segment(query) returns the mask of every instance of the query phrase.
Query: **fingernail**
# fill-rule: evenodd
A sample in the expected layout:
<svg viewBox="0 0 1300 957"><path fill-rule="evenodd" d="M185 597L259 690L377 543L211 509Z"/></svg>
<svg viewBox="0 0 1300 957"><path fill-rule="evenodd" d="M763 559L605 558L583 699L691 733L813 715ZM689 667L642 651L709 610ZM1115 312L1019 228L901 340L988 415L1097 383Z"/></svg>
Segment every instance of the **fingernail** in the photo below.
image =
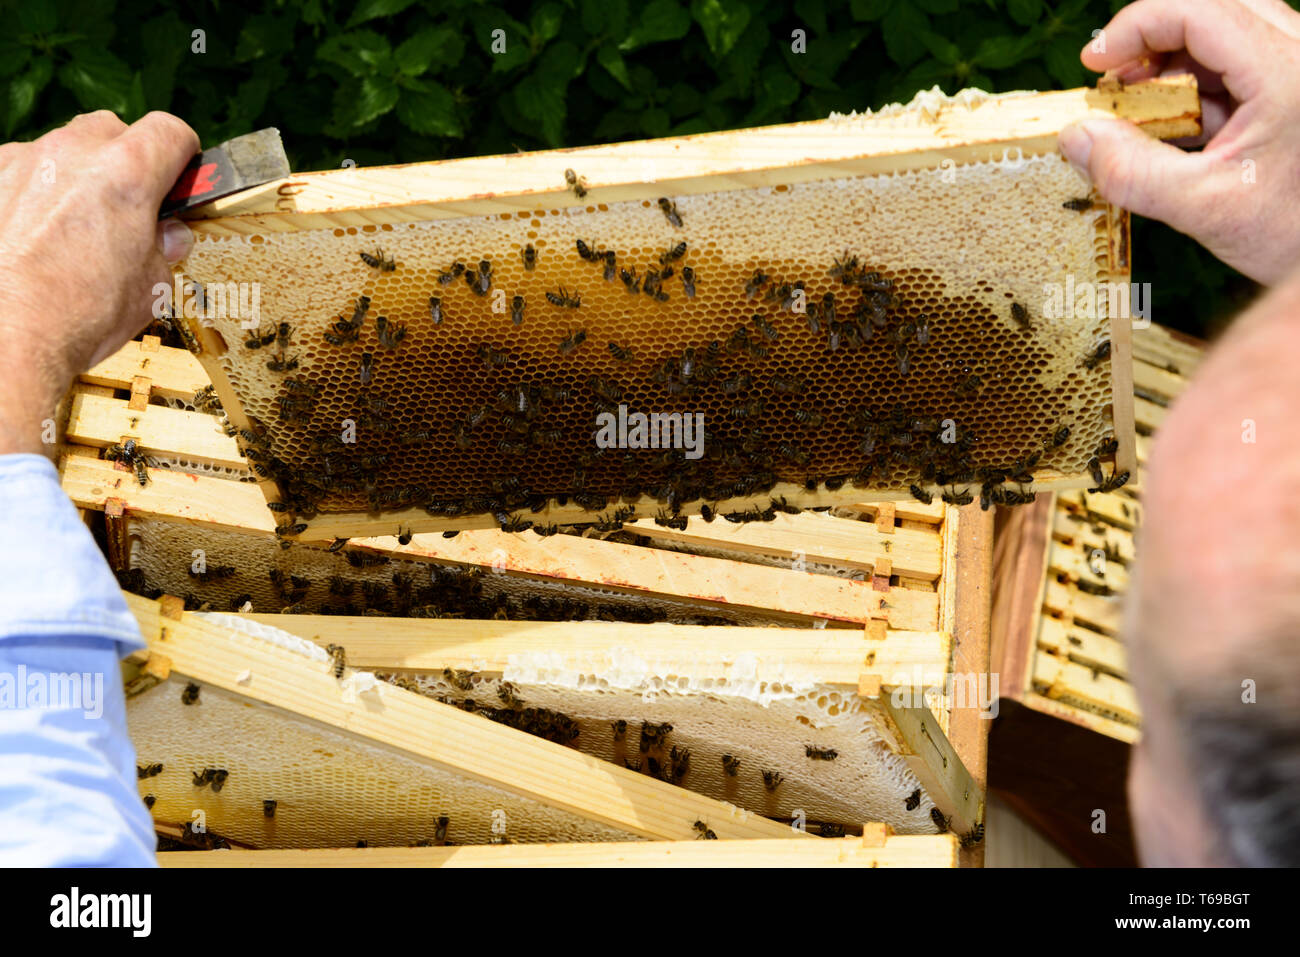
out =
<svg viewBox="0 0 1300 957"><path fill-rule="evenodd" d="M160 248L166 261L170 264L174 264L186 258L192 248L194 241L192 232L184 222L174 219L170 219L161 224L161 233Z"/></svg>
<svg viewBox="0 0 1300 957"><path fill-rule="evenodd" d="M1086 125L1079 123L1073 123L1061 130L1058 139L1060 151L1071 164L1085 174L1088 173L1090 156L1093 146L1093 139Z"/></svg>

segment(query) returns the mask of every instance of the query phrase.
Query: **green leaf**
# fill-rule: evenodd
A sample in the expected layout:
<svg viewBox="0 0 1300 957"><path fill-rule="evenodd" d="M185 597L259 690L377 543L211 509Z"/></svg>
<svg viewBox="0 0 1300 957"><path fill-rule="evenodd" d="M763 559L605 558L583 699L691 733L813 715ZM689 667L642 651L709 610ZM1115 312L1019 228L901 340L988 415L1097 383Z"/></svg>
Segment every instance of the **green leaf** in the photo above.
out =
<svg viewBox="0 0 1300 957"><path fill-rule="evenodd" d="M934 58L943 64L951 66L961 60L961 52L956 44L932 31L928 31L922 38L924 44Z"/></svg>
<svg viewBox="0 0 1300 957"><path fill-rule="evenodd" d="M519 22L497 11L492 11L490 15L476 15L472 29L482 49L491 59L493 73L508 72L526 64L532 58L532 51L528 42L528 30ZM500 30L501 36L493 36Z"/></svg>
<svg viewBox="0 0 1300 957"><path fill-rule="evenodd" d="M539 75L545 77L547 82L565 85L573 78L581 74L585 64L585 54L570 41L562 40L547 47L540 59L538 66Z"/></svg>
<svg viewBox="0 0 1300 957"><path fill-rule="evenodd" d="M700 25L710 49L716 57L724 57L730 52L750 21L750 10L742 0L692 0L692 15Z"/></svg>
<svg viewBox="0 0 1300 957"><path fill-rule="evenodd" d="M882 18L888 13L893 5L894 0L851 0L850 9L852 17L858 21L874 21ZM910 0L901 0L905 4Z"/></svg>
<svg viewBox="0 0 1300 957"><path fill-rule="evenodd" d="M135 71L129 91L127 109L123 117L126 122L131 123L143 116L148 108L141 71Z"/></svg>
<svg viewBox="0 0 1300 957"><path fill-rule="evenodd" d="M608 38L616 38L622 36L627 30L628 6L627 0L582 0L580 13L582 26L587 33L593 36Z"/></svg>
<svg viewBox="0 0 1300 957"><path fill-rule="evenodd" d="M4 78L15 74L24 68L33 55L30 48L15 41L8 37L0 36L0 78Z"/></svg>
<svg viewBox="0 0 1300 957"><path fill-rule="evenodd" d="M943 14L955 12L959 9L960 4L959 0L912 0L925 12L931 14Z"/></svg>
<svg viewBox="0 0 1300 957"><path fill-rule="evenodd" d="M890 10L883 20L882 25L885 45L890 58L902 66L908 66L920 59L926 52L922 37L929 33L929 22L924 13L909 3L903 3Z"/></svg>
<svg viewBox="0 0 1300 957"><path fill-rule="evenodd" d="M398 119L412 131L425 135L449 137L463 137L463 128L456 113L454 97L447 89L439 84L426 81L422 91L403 90L396 109Z"/></svg>
<svg viewBox="0 0 1300 957"><path fill-rule="evenodd" d="M107 109L119 114L127 112L130 88L133 80L133 73L125 63L109 51L91 42L84 42L70 48L73 58L58 69L59 83L72 93L83 110Z"/></svg>
<svg viewBox="0 0 1300 957"><path fill-rule="evenodd" d="M171 102L176 71L188 50L190 42L190 31L173 11L169 11L148 21L141 28L141 43L143 49L150 51L150 55L144 59L140 72L146 108L163 110L168 109Z"/></svg>
<svg viewBox="0 0 1300 957"><path fill-rule="evenodd" d="M46 57L35 61L29 69L9 82L5 90L4 107L4 134L6 140L10 137L32 110L40 94L48 84L53 74L53 62Z"/></svg>
<svg viewBox="0 0 1300 957"><path fill-rule="evenodd" d="M58 27L58 13L56 5L48 0L21 0L16 4L19 32L33 34L47 34L53 32Z"/></svg>
<svg viewBox="0 0 1300 957"><path fill-rule="evenodd" d="M547 42L559 34L562 27L565 14L564 10L558 3L544 3L534 11L530 21L533 37L541 43Z"/></svg>
<svg viewBox="0 0 1300 957"><path fill-rule="evenodd" d="M619 49L626 53L651 43L680 39L689 31L691 23L690 13L674 0L653 0L641 12L636 26L619 45Z"/></svg>
<svg viewBox="0 0 1300 957"><path fill-rule="evenodd" d="M345 27L350 28L373 19L381 17L391 17L403 11L415 2L415 0L359 0L357 5L347 23Z"/></svg>
<svg viewBox="0 0 1300 957"><path fill-rule="evenodd" d="M596 52L597 62L622 86L631 92L632 86L625 61L614 44L607 43L598 48Z"/></svg>
<svg viewBox="0 0 1300 957"><path fill-rule="evenodd" d="M236 48L235 61L239 64L266 57L277 57L293 49L293 32L295 24L294 19L288 15L278 17L265 14L258 14L247 19L241 28Z"/></svg>
<svg viewBox="0 0 1300 957"><path fill-rule="evenodd" d="M1051 76L1066 89L1084 85L1087 81L1085 72L1080 60L1080 45L1076 37L1063 35L1051 41L1044 52L1044 63Z"/></svg>
<svg viewBox="0 0 1300 957"><path fill-rule="evenodd" d="M666 110L659 108L653 108L642 111L639 115L640 130L645 136L653 138L667 136L671 128L670 116Z"/></svg>
<svg viewBox="0 0 1300 957"><path fill-rule="evenodd" d="M336 91L334 115L335 126L341 129L357 129L388 113L396 106L399 96L399 90L395 82L389 77L376 75L363 78L359 84L345 84Z"/></svg>
<svg viewBox="0 0 1300 957"><path fill-rule="evenodd" d="M1032 51L1037 41L1032 35L1022 35L1017 37L1007 36L990 37L982 41L971 59L973 63L984 68L996 70L1009 68L1026 58Z"/></svg>
<svg viewBox="0 0 1300 957"><path fill-rule="evenodd" d="M794 7L795 14L805 23L812 27L817 33L824 34L828 32L825 7L825 0L795 0Z"/></svg>
<svg viewBox="0 0 1300 957"><path fill-rule="evenodd" d="M738 92L743 96L747 96L763 54L772 36L770 31L759 20L754 20L744 32L730 54L720 65L721 72L733 81Z"/></svg>
<svg viewBox="0 0 1300 957"><path fill-rule="evenodd" d="M1023 26L1030 26L1040 18L1043 12L1043 0L1007 0L1007 11L1012 20Z"/></svg>
<svg viewBox="0 0 1300 957"><path fill-rule="evenodd" d="M386 39L373 31L360 30L327 38L316 50L317 58L341 67L355 77L365 77L389 64L392 56L391 47Z"/></svg>
<svg viewBox="0 0 1300 957"><path fill-rule="evenodd" d="M437 62L437 71L454 68L462 59L464 51L464 40L459 32L445 26L424 29L404 41L395 51L395 60L399 71L406 76L420 76Z"/></svg>
<svg viewBox="0 0 1300 957"><path fill-rule="evenodd" d="M566 116L565 86L552 77L546 77L536 72L515 86L513 96L516 107L523 116L537 124L544 141L553 147L561 145L564 123Z"/></svg>

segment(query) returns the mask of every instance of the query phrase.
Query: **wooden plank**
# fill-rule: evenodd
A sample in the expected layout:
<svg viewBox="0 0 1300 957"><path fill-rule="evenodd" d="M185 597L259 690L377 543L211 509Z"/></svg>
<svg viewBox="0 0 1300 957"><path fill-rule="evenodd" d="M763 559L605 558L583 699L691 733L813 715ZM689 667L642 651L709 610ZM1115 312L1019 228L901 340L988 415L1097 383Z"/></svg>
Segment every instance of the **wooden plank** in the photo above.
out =
<svg viewBox="0 0 1300 957"><path fill-rule="evenodd" d="M1094 557L1091 550L1069 545L1053 540L1049 546L1048 574L1064 574L1073 582L1085 582L1095 586L1105 586L1117 593L1127 592L1130 581L1129 573L1122 563L1107 561L1103 555L1098 562ZM1098 575L1098 569L1105 573Z"/></svg>
<svg viewBox="0 0 1300 957"><path fill-rule="evenodd" d="M1163 424L1168 410L1163 406L1143 398L1135 396L1134 401L1136 423L1147 432L1154 432Z"/></svg>
<svg viewBox="0 0 1300 957"><path fill-rule="evenodd" d="M957 841L950 835L890 835L882 847L872 847L860 837L793 842L783 840L618 842L614 843L479 845L451 847L296 850L240 850L167 852L157 855L160 866L171 869L210 868L286 868L507 867L530 868L563 867L633 868L838 867L957 867Z"/></svg>
<svg viewBox="0 0 1300 957"><path fill-rule="evenodd" d="M694 820L705 820L720 839L809 837L803 832L573 750L390 685L383 685L375 694L344 696L329 664L214 624L187 612L178 620L163 621L160 635L149 647L167 655L174 671L248 699L270 705L429 762L445 770L643 837L664 840L692 840ZM151 625L158 603L124 593L129 606ZM240 684L240 676L250 673L257 679Z"/></svg>
<svg viewBox="0 0 1300 957"><path fill-rule="evenodd" d="M1117 555L1121 561L1131 565L1136 559L1136 554L1133 533L1124 529L1102 524L1099 531L1094 528L1094 524L1085 520L1076 522L1070 513L1062 510L1055 510L1052 519L1052 535L1059 541L1071 544L1084 549L1097 549Z"/></svg>
<svg viewBox="0 0 1300 957"><path fill-rule="evenodd" d="M440 535L418 535L404 548L391 538L354 540L352 546L414 561L451 562L497 568L511 574L663 597L716 609L719 605L738 607L790 622L822 620L846 626L866 623L878 612L881 596L863 582L571 536L540 538L533 534L514 535L497 531L478 531L444 540ZM128 515L186 522L243 534L271 535L275 524L256 486L159 469L151 473L152 482L142 489L128 473L113 469L112 463L69 457L64 461L63 488L77 506L102 510L110 497L120 499ZM936 594L899 588L890 592L889 620L892 627L914 631L938 630Z"/></svg>
<svg viewBox="0 0 1300 957"><path fill-rule="evenodd" d="M1140 728L1133 724L1128 724L1088 711L1066 702L1054 700L1036 693L1030 693L1020 700L1025 706L1033 710L1071 723L1128 744L1134 744L1141 736Z"/></svg>
<svg viewBox="0 0 1300 957"><path fill-rule="evenodd" d="M1108 523L1130 531L1135 530L1140 521L1141 507L1137 501L1120 493L1089 493L1071 490L1058 493L1058 501L1063 505L1073 510L1086 512Z"/></svg>
<svg viewBox="0 0 1300 957"><path fill-rule="evenodd" d="M1099 668L1120 677L1127 677L1127 654L1122 642L1111 636L1102 634L1077 624L1069 624L1049 616L1043 616L1037 638L1038 647L1070 660L1087 668Z"/></svg>
<svg viewBox="0 0 1300 957"><path fill-rule="evenodd" d="M1069 585L1063 584L1048 576L1042 606L1045 610L1059 614L1066 618L1085 623L1104 634L1117 635L1121 622L1121 607L1119 601L1081 592Z"/></svg>
<svg viewBox="0 0 1300 957"><path fill-rule="evenodd" d="M871 524L847 520L822 513L777 514L773 521L738 524L716 521L712 523L691 522L684 531L656 525L652 519L642 519L628 526L651 539L692 547L718 548L738 553L787 558L797 554L806 562L858 569L870 576L879 560L891 561L895 574L925 580L937 579L941 573L940 538L931 528L926 531L896 529L894 534L883 535Z"/></svg>
<svg viewBox="0 0 1300 957"><path fill-rule="evenodd" d="M962 835L969 833L983 820L984 790L977 784L938 725L933 714L925 706L899 706L887 687L879 697L879 702L888 720L886 725L892 739L891 748L903 757L939 810L950 819L950 827L956 833Z"/></svg>
<svg viewBox="0 0 1300 957"><path fill-rule="evenodd" d="M1164 326L1153 324L1146 328L1135 329L1133 337L1135 358L1157 366L1189 379L1203 360L1208 343Z"/></svg>
<svg viewBox="0 0 1300 957"><path fill-rule="evenodd" d="M1135 388L1149 394L1159 396L1171 401L1184 391L1190 382L1186 377L1171 372L1162 366L1158 366L1141 360L1134 361L1133 374Z"/></svg>
<svg viewBox="0 0 1300 957"><path fill-rule="evenodd" d="M834 512L845 514L854 513L861 519L874 523L883 505L893 508L895 517L901 520L938 526L944 521L947 506L938 499L929 504L910 498L884 503L875 502L869 503L861 503L838 507Z"/></svg>
<svg viewBox="0 0 1300 957"><path fill-rule="evenodd" d="M1032 689L1032 662L1039 618L1043 610L1048 537L1047 528L1055 509L1053 496L1039 496L1034 504L1007 510L1005 524L999 529L994 567L995 596L992 623L992 666L1000 675L1000 688L1004 696L1017 699Z"/></svg>
<svg viewBox="0 0 1300 957"><path fill-rule="evenodd" d="M951 641L945 633L890 631L885 640L865 645L859 633L849 630L703 626L589 621L580 623L566 622L386 618L381 632L370 617L251 614L244 617L279 628L322 645L339 644L347 648L349 664L361 670L440 673L444 668L469 669L484 673L502 673L509 667L511 657L544 648L554 668L584 673L605 671L621 651L631 647L646 660L679 661L689 673L726 674L741 660L755 670L752 681L806 680L856 687L864 669L881 676L882 684L900 688L916 676L946 675Z"/></svg>
<svg viewBox="0 0 1300 957"><path fill-rule="evenodd" d="M66 434L70 441L101 448L122 440L123 436L133 436L146 453L171 454L206 465L244 470L248 470L248 464L234 440L224 434L214 416L153 405L141 410L133 410L126 401L78 392L74 396Z"/></svg>
<svg viewBox="0 0 1300 957"><path fill-rule="evenodd" d="M198 361L188 350L159 346L152 350L145 349L140 341L130 341L119 350L79 376L80 382L118 389L128 389L135 376L144 376L150 379L153 396L190 401L195 393L210 383L209 377Z"/></svg>
<svg viewBox="0 0 1300 957"><path fill-rule="evenodd" d="M1199 103L1194 79L1178 77L1154 80L1112 91L1084 89L991 98L972 107L938 100L918 111L856 119L828 120L548 152L472 158L425 164L304 173L212 203L191 215L196 231L221 235L408 222L414 220L509 213L535 208L540 200L552 207L584 206L710 191L772 186L851 175L883 174L920 166L937 167L946 159L961 163L1002 159L1008 149L1030 155L1056 151L1057 132L1069 123L1092 117L1125 116L1157 136L1195 135L1199 130ZM566 187L561 171L570 167L584 171L589 195L578 199Z"/></svg>
<svg viewBox="0 0 1300 957"><path fill-rule="evenodd" d="M1127 681L1047 654L1039 654L1034 659L1034 680L1036 687L1043 688L1042 694L1049 698L1066 698L1118 720L1136 725L1139 720L1138 704L1135 690Z"/></svg>

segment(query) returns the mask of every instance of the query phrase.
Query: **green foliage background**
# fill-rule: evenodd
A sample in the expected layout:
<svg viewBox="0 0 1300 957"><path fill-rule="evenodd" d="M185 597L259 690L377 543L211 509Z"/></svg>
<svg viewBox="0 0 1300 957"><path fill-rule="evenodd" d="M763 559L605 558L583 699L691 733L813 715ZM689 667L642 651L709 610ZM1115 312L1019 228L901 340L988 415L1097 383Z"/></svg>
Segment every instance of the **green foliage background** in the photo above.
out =
<svg viewBox="0 0 1300 957"><path fill-rule="evenodd" d="M530 3L498 4L459 0L305 0L156 2L152 0L0 0L0 132L4 140L33 138L84 110L108 108L129 121L154 108L186 118L207 145L265 126L281 127L294 169L338 167L345 158L366 165L559 147L788 122L910 99L916 90L937 84L950 93L969 85L992 91L1068 88L1093 82L1077 55L1123 0L847 0L534 0ZM1202 336L1248 300L1255 287L1184 237L1155 222L1135 225L1135 278L1153 283L1156 321ZM792 54L789 38L796 27L807 31L807 54ZM507 52L492 54L492 30L505 30ZM206 53L192 53L192 30L205 33Z"/></svg>

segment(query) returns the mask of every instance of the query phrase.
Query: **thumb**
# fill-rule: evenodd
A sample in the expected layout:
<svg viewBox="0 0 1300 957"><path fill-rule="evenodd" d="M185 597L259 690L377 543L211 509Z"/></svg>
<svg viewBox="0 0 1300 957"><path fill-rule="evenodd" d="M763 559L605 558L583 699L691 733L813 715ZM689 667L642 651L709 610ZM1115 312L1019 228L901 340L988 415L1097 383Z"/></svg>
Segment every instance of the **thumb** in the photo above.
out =
<svg viewBox="0 0 1300 957"><path fill-rule="evenodd" d="M1145 133L1131 123L1122 120L1098 119L1071 124L1059 133L1059 146L1066 159L1089 175L1104 200L1138 214L1162 221L1184 232L1197 216L1190 201L1196 187L1204 180L1206 164L1201 154L1184 152Z"/></svg>

